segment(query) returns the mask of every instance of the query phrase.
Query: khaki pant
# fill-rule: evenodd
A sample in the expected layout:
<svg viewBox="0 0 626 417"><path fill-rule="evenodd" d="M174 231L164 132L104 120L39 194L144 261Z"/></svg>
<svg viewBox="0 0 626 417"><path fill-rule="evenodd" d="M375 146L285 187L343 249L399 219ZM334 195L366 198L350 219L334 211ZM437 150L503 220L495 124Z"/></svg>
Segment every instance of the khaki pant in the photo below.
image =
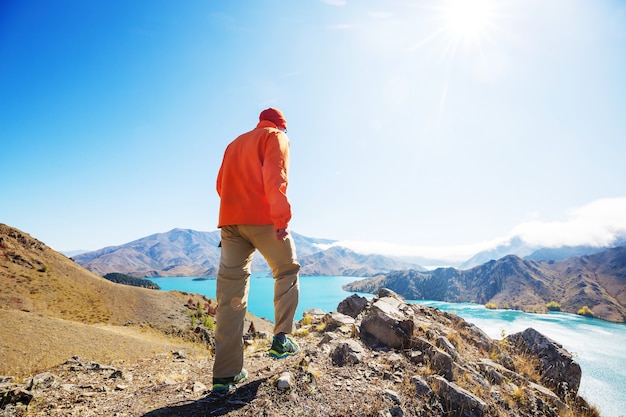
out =
<svg viewBox="0 0 626 417"><path fill-rule="evenodd" d="M216 342L213 378L232 377L240 372L243 366L243 328L247 306L252 259L256 248L263 255L272 270L275 281L274 288L274 304L275 316L274 334L292 332L295 313L298 304L299 290L298 274L300 267L296 258L295 246L291 234L283 240L276 239L274 226L233 225L221 227L221 243L222 249L216 287L216 296L218 304L216 316Z"/></svg>

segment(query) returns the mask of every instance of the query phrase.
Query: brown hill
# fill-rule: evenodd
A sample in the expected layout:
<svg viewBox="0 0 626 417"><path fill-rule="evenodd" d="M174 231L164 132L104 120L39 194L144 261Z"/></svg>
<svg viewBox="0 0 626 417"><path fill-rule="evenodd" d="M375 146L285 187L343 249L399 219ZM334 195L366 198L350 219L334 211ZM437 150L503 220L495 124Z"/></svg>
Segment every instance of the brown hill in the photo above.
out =
<svg viewBox="0 0 626 417"><path fill-rule="evenodd" d="M593 255L570 258L559 262L527 260L511 255L468 270L458 270L454 268L441 268L433 271L423 272L413 270L393 272L345 285L346 290L374 293L383 288L389 288L409 299L426 299L453 302L473 302L481 304L490 303L500 308L513 308L531 312L547 312L547 303L554 302L559 303L562 311L573 313L587 305L596 317L613 322L626 322L626 246L610 249Z"/></svg>
<svg viewBox="0 0 626 417"><path fill-rule="evenodd" d="M191 296L200 300L201 296L172 291L166 292L113 283L91 272L22 231L0 224L0 357L0 374L23 375L61 363L73 355L102 360L137 358L148 353L167 352L184 346L199 354L206 355L206 345L196 344L190 346L190 341L199 340L190 329L191 319L186 304Z"/></svg>
<svg viewBox="0 0 626 417"><path fill-rule="evenodd" d="M216 276L219 263L220 251L218 246L220 239L220 231L206 232L177 228L165 233L157 233L128 243L74 256L75 261L91 271L104 276L108 273L117 272L137 277L174 276ZM326 239L311 238L292 232L301 266L300 275L320 275L371 276L378 273L401 269L424 269L418 265L379 255L362 255L337 246L323 251L320 246L334 242ZM252 272L260 272L272 270L258 251L253 258Z"/></svg>

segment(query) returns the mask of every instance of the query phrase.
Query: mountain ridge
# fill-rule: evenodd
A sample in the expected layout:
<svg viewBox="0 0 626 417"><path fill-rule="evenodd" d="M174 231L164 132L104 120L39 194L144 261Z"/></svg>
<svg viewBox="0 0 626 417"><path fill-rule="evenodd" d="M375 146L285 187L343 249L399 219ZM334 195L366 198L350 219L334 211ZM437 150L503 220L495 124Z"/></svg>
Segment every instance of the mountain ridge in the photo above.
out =
<svg viewBox="0 0 626 417"><path fill-rule="evenodd" d="M153 234L122 245L107 247L99 250L77 255L73 257L76 262L99 275L116 272L138 277L177 276L216 276L219 263L220 250L218 246L220 239L220 231L201 232L190 229L175 228L167 232ZM379 255L362 255L345 248L332 247L325 249L320 248L336 242L332 240L307 237L291 231L295 243L299 261L302 266L300 275L341 275L362 277L403 268L425 269L419 265ZM260 253L256 252L251 268L253 272L271 271L269 267Z"/></svg>
<svg viewBox="0 0 626 417"><path fill-rule="evenodd" d="M521 258L515 255L509 255L470 269L442 268L427 272L410 270L391 272L344 285L345 290L374 293L384 287L393 290L408 299L428 299L451 302L469 302L494 305L501 308L512 308L532 312L547 312L547 303L554 302L559 304L562 311L575 314L586 305L591 309L595 317L614 322L626 322L626 246L606 250L596 254L570 258L560 261L538 261Z"/></svg>

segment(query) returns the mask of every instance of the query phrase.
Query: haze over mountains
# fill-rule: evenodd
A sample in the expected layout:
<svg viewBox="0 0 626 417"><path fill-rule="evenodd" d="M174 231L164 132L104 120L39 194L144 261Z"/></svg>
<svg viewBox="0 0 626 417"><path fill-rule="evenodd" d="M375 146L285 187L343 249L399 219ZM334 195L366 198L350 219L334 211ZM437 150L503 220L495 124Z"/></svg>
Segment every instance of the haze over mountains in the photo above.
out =
<svg viewBox="0 0 626 417"><path fill-rule="evenodd" d="M202 232L186 229L174 229L168 232L154 234L123 245L104 248L93 252L84 253L73 257L76 262L99 275L115 272L119 272L138 277L173 276L216 276L219 263L220 250L218 246L220 239L220 231ZM299 261L302 266L301 275L324 275L367 276L399 269L410 269L425 270L420 265L377 255L362 255L345 248L335 247L325 250L320 247L332 244L332 240L306 237L292 232L296 244ZM258 252L253 259L252 272L270 271L269 266Z"/></svg>
<svg viewBox="0 0 626 417"><path fill-rule="evenodd" d="M573 256L580 256L594 254L613 247L626 245L626 238L618 238L611 247L577 246L566 246L555 248L545 248L529 245L519 238L515 238L492 249L480 252L460 264L440 259L435 259L359 253L342 246L340 242L334 240L308 237L292 232L295 241L303 275L336 275L364 277L386 272L405 269L424 270L430 265L448 266L467 269L510 255L536 260L563 260ZM220 253L219 246L220 231L205 232L178 228L164 233L158 233L127 243L77 255L66 254L85 267L101 275L113 272L119 272L138 277L163 276L216 276ZM253 272L269 271L267 264L260 254L256 254L252 266Z"/></svg>

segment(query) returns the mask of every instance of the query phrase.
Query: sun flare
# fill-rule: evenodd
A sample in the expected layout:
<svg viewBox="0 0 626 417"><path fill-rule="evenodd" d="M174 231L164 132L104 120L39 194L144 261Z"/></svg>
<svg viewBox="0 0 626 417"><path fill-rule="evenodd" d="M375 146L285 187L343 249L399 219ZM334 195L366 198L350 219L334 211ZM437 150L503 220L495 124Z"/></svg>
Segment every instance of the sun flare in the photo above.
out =
<svg viewBox="0 0 626 417"><path fill-rule="evenodd" d="M441 17L443 21L443 31L448 39L451 47L455 49L462 44L466 48L473 46L480 47L490 36L490 32L493 28L496 12L496 5L494 0L448 0L441 8Z"/></svg>

